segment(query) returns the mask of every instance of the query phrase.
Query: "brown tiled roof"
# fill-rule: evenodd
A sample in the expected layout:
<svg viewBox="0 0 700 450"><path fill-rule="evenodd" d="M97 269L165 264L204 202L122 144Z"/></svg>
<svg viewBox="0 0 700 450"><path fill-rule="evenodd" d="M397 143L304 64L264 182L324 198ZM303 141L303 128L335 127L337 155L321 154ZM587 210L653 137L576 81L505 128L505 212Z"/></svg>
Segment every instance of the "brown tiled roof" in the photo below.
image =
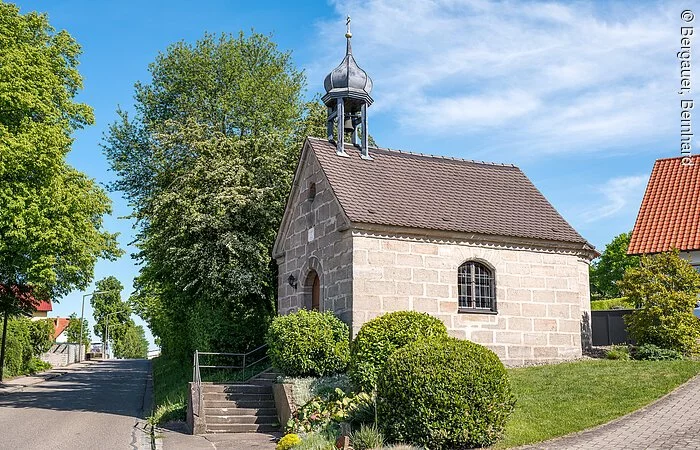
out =
<svg viewBox="0 0 700 450"><path fill-rule="evenodd" d="M325 140L309 138L310 143L344 211L352 222L528 238L587 244L586 240L570 226L521 171L516 166L472 161L384 149L370 149L371 161L361 159L359 152L354 146L345 146L350 158L336 156L334 145Z"/></svg>
<svg viewBox="0 0 700 450"><path fill-rule="evenodd" d="M637 218L633 231L628 251L629 254L640 254L664 252L676 248L682 251L700 249L700 154L691 158L693 166L685 166L681 164L681 158L660 159L655 162Z"/></svg>

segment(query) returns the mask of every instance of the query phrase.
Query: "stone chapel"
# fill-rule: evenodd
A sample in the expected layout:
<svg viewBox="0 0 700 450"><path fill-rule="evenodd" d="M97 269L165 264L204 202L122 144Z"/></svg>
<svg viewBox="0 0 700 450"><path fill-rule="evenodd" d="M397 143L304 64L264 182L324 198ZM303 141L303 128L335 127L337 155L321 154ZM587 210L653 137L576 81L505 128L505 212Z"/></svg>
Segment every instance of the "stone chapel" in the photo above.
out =
<svg viewBox="0 0 700 450"><path fill-rule="evenodd" d="M390 311L407 310L426 312L442 320L452 336L468 339L493 349L506 364L517 365L535 361L556 361L579 357L590 336L589 262L598 255L594 247L572 228L520 169L516 166L369 147L367 108L372 104L372 79L356 64L351 47L351 34L348 27L346 57L324 80L328 138L306 138L273 252L279 268L278 310L281 315L303 308L332 312L349 325L353 336L366 321Z"/></svg>

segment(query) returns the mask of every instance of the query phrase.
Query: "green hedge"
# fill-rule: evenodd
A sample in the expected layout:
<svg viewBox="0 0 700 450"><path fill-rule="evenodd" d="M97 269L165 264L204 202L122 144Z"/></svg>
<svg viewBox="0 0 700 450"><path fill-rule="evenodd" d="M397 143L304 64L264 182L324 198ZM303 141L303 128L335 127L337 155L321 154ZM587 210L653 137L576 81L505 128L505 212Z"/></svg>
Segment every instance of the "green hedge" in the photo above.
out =
<svg viewBox="0 0 700 450"><path fill-rule="evenodd" d="M288 376L322 376L345 371L349 358L349 330L347 326L330 312L321 313L313 311L301 310L297 312L283 316L279 316L274 319L267 333L266 340L269 347L268 354L275 369Z"/></svg>
<svg viewBox="0 0 700 450"><path fill-rule="evenodd" d="M489 446L495 443L503 433L507 419L513 411L515 402L504 366L492 351L478 344L453 338L420 340L396 351L389 359L380 374L377 393L378 403L378 422L382 427L385 437L394 442L408 442L434 450L458 449Z"/></svg>
<svg viewBox="0 0 700 450"><path fill-rule="evenodd" d="M378 376L387 360L397 349L421 339L436 337L447 337L447 331L445 325L438 319L427 314L410 311L400 311L386 314L366 322L361 328L351 346L351 353L348 374L352 381L363 390L370 392L375 389Z"/></svg>
<svg viewBox="0 0 700 450"><path fill-rule="evenodd" d="M32 356L32 347L30 339L29 320L24 318L11 318L8 322L6 349L4 365L4 375L12 377L23 374Z"/></svg>
<svg viewBox="0 0 700 450"><path fill-rule="evenodd" d="M51 366L41 362L38 357L49 349L53 341L54 326L50 319L33 321L26 317L15 317L8 320L7 340L4 367L4 376L10 377L37 372L47 369ZM3 328L0 324L0 335Z"/></svg>
<svg viewBox="0 0 700 450"><path fill-rule="evenodd" d="M634 305L625 297L621 297L619 298L608 299L602 300L597 300L591 301L591 310L599 310L622 309L634 309Z"/></svg>

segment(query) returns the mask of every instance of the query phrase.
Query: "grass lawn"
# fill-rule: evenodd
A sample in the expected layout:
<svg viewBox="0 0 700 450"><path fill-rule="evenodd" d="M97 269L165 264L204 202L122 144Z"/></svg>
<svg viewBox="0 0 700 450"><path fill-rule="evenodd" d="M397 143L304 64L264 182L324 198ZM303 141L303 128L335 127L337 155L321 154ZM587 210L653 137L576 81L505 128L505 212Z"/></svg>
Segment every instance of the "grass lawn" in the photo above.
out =
<svg viewBox="0 0 700 450"><path fill-rule="evenodd" d="M517 400L516 409L507 426L505 437L495 448L504 448L536 442L582 430L604 423L640 408L661 397L700 372L700 361L621 361L593 360L508 370L512 387Z"/></svg>
<svg viewBox="0 0 700 450"><path fill-rule="evenodd" d="M177 360L171 360L161 356L152 360L153 392L153 400L154 410L149 420L153 424L160 424L172 420L185 420L186 416L186 398L188 382L192 381L192 372L191 363L187 364Z"/></svg>

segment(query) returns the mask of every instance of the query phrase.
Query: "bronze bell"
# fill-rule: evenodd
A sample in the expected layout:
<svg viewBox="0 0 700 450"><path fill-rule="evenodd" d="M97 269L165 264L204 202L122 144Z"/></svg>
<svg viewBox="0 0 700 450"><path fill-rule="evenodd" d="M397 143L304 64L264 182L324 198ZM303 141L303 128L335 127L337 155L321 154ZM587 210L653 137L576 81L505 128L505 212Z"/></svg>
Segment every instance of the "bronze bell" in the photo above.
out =
<svg viewBox="0 0 700 450"><path fill-rule="evenodd" d="M355 128L353 124L353 119L352 115L346 115L344 122L344 130L346 133L350 133L354 131Z"/></svg>

